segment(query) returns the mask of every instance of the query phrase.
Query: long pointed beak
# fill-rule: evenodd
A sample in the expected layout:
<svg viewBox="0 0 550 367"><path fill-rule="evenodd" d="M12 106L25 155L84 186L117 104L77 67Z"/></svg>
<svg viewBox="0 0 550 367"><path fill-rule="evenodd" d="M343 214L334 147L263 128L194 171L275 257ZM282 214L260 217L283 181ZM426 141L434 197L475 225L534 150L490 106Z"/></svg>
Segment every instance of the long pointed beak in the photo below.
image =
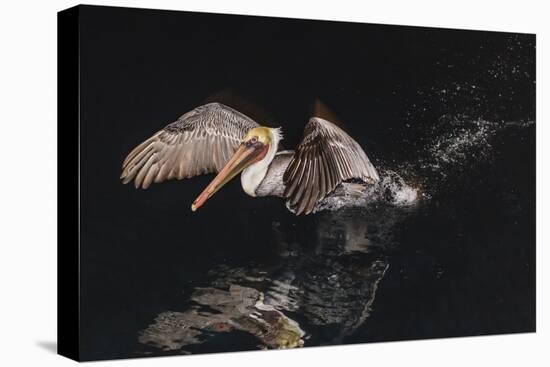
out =
<svg viewBox="0 0 550 367"><path fill-rule="evenodd" d="M253 146L248 147L245 145L240 145L238 149L218 174L198 197L196 198L191 207L191 211L195 211L200 207L215 193L223 186L244 169L254 162L258 160L258 156L264 149L257 149Z"/></svg>

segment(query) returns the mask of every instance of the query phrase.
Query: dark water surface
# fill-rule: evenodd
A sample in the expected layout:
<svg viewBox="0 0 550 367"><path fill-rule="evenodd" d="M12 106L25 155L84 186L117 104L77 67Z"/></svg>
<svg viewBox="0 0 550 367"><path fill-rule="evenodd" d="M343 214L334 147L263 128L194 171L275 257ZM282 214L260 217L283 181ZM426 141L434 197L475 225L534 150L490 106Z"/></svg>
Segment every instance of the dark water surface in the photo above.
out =
<svg viewBox="0 0 550 367"><path fill-rule="evenodd" d="M81 337L83 359L97 359L277 348L524 332L535 331L535 38L531 35L286 20L86 7L81 15L82 157ZM120 166L127 153L146 137L218 92L218 98L244 96L262 109L248 105L237 106L267 126L282 126L287 149L297 145L315 99L320 98L363 147L379 171L382 183L370 188L368 198L354 206L295 218L278 198L248 198L236 179L194 214L189 206L210 180L210 176L154 185L144 192L119 183Z"/></svg>

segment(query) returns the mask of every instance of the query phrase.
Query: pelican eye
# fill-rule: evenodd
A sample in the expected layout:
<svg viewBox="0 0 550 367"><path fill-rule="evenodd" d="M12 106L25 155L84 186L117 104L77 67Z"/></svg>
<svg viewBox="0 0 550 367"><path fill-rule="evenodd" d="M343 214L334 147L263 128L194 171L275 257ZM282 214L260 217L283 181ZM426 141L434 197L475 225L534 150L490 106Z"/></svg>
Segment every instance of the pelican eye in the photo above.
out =
<svg viewBox="0 0 550 367"><path fill-rule="evenodd" d="M249 139L250 140L244 142L247 147L251 147L251 146L256 144L258 142L258 138L255 136L253 136L253 137Z"/></svg>

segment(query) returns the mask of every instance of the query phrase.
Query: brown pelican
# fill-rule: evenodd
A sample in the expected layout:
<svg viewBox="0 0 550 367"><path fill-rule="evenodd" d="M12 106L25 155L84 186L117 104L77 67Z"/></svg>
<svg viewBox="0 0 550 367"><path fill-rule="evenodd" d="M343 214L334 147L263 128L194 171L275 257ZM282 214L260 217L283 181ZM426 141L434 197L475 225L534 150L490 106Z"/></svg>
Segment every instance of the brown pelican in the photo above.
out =
<svg viewBox="0 0 550 367"><path fill-rule="evenodd" d="M379 181L378 173L358 143L336 125L320 117L312 117L306 125L302 140L295 151L279 151L279 144L282 139L281 129L261 126L245 115L221 103L210 103L198 107L186 113L132 150L123 162L121 178L125 184L133 180L136 188L148 188L151 184L173 179L182 179L215 172L219 173L193 203L191 207L194 212L226 183L241 172L241 183L244 191L252 197L275 196L285 198L288 208L297 215L310 213L325 200L335 195L346 196L369 183ZM348 183L351 179L357 183Z"/></svg>

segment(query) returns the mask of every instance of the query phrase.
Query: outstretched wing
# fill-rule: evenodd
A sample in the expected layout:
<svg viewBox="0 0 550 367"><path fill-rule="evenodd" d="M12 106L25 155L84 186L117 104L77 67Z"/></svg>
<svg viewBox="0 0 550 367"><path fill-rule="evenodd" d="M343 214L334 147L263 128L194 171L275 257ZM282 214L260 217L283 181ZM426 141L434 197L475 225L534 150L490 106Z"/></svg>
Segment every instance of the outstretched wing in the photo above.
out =
<svg viewBox="0 0 550 367"><path fill-rule="evenodd" d="M338 186L343 181L355 178L368 182L375 182L379 180L378 173L358 143L342 130L328 121L314 116L309 121L305 128L303 138L295 153L294 157L288 166L283 177L285 185L285 195L290 206L298 215L302 213L309 214L314 208L316 203L324 198Z"/></svg>
<svg viewBox="0 0 550 367"><path fill-rule="evenodd" d="M133 180L136 188L148 188L152 182L157 183L172 179L179 179L188 178L198 175L220 171L238 147L242 138L251 129L259 125L247 116L227 106L217 103L210 103L198 107L184 114L176 121L168 125L132 150L123 162L121 178L125 184Z"/></svg>

